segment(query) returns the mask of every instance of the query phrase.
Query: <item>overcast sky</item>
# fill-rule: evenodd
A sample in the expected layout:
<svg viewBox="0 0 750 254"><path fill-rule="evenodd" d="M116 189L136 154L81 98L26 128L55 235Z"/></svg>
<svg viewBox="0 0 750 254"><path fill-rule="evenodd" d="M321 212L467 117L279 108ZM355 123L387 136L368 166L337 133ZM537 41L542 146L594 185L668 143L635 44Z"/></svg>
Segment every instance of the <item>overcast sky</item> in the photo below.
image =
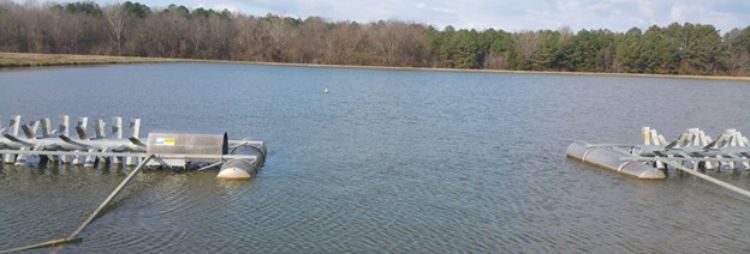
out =
<svg viewBox="0 0 750 254"><path fill-rule="evenodd" d="M400 0L228 0L140 0L147 5L164 7L173 2L193 8L198 7L221 9L227 9L253 15L263 15L271 13L295 17L319 16L333 20L375 21L381 19L393 19L416 22L433 25L439 28L449 25L459 28L498 28L511 31L545 29L555 29L566 26L576 30L583 29L606 28L617 31L624 31L632 27L645 28L653 24L666 25L675 22L684 22L712 24L723 32L736 28L750 26L750 0L558 0L522 0L518 1L496 0ZM96 0L101 3L108 3L114 0Z"/></svg>

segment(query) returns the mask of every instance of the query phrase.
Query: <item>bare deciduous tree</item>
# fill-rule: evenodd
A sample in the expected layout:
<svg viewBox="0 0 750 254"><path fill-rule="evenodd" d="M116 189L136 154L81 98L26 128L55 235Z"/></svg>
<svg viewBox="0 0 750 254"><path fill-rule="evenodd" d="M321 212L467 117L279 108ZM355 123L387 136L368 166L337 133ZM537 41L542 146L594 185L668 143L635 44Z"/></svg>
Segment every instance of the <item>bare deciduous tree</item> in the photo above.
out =
<svg viewBox="0 0 750 254"><path fill-rule="evenodd" d="M114 44L115 51L117 55L121 55L121 50L122 36L123 32L131 17L125 8L119 3L114 3L114 4L107 6L103 9L103 13L106 19L109 29L109 33Z"/></svg>
<svg viewBox="0 0 750 254"><path fill-rule="evenodd" d="M479 31L449 27L440 30L421 24L399 21L383 21L364 23L345 21L330 21L319 17L293 18L276 15L254 16L200 8L191 10L186 7L174 5L152 9L142 4L130 2L109 4L101 7L94 2L71 2L38 4L33 2L21 4L13 0L0 0L0 51L101 54L306 63L358 65L412 66L581 71L750 75L750 28L732 30L721 37L713 25L673 24L662 28L655 26L645 33L636 28L623 33L598 30L573 32L568 26L555 30L524 31L511 33L490 29Z"/></svg>

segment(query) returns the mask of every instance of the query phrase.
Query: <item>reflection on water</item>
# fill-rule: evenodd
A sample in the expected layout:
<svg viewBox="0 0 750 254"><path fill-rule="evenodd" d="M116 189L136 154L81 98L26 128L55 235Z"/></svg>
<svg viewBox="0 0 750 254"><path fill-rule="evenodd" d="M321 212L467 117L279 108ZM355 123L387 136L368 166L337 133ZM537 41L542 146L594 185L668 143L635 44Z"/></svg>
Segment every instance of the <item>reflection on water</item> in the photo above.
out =
<svg viewBox="0 0 750 254"><path fill-rule="evenodd" d="M115 115L143 118L144 130L172 130L229 133L231 138L250 137L268 141L270 154L265 166L251 183L214 180L216 171L188 172L147 171L139 175L108 211L82 233L84 242L59 248L60 253L119 252L456 252L461 251L487 253L515 251L536 252L750 252L750 202L693 177L672 173L667 181L641 181L564 158L565 147L577 138L594 142L639 143L640 126L651 126L672 138L688 127L701 127L715 137L726 127L750 131L742 106L750 93L747 82L706 81L641 78L423 72L287 67L219 64L158 64L0 71L0 115L23 114L24 121L63 114L108 118ZM0 249L66 236L80 224L130 170L122 169L65 167L43 168L2 165L0 171ZM750 188L749 173L723 173L711 174L743 188ZM321 92L326 86L331 90L327 96Z"/></svg>

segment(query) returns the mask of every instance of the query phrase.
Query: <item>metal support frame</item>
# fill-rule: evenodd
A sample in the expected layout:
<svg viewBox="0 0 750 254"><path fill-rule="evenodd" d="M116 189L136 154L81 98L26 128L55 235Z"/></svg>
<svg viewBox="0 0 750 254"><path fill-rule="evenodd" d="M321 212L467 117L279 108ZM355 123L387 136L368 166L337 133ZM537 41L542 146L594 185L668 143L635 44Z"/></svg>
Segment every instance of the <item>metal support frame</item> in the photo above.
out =
<svg viewBox="0 0 750 254"><path fill-rule="evenodd" d="M94 167L99 162L115 164L122 164L122 157L126 166L133 166L141 160L146 157L146 146L139 137L141 121L138 117L130 120L130 132L128 138L123 138L124 132L123 128L122 117L117 116L112 118L110 137L108 137L105 120L99 119L93 120L94 135L88 135L87 130L89 121L88 117L80 117L74 128L76 137L70 137L69 116L65 115L60 117L59 128L52 130L50 118L45 118L25 124L21 124L21 115L16 115L11 118L9 126L0 130L0 154L6 164L26 165L29 156L38 156L42 159L48 159L53 163L70 163L87 167ZM170 165L168 161L207 160L216 160L223 162L232 159L248 159L255 160L266 155L263 141L245 140L228 140L229 146L250 146L260 151L260 156L246 155L175 154L157 154L158 161L170 167L183 167L185 163ZM37 135L38 129L41 129L41 135Z"/></svg>

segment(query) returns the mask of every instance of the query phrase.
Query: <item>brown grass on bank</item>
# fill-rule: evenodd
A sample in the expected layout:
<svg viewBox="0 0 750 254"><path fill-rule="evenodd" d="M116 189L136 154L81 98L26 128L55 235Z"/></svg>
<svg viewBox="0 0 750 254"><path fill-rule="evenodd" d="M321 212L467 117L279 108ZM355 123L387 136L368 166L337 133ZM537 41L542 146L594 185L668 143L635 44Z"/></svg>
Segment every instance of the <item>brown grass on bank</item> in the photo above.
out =
<svg viewBox="0 0 750 254"><path fill-rule="evenodd" d="M28 67L51 66L74 65L109 64L136 63L172 62L179 61L176 59L137 57L114 56L92 55L77 55L55 54L12 53L8 53L0 52L0 68L15 67Z"/></svg>
<svg viewBox="0 0 750 254"><path fill-rule="evenodd" d="M655 74L621 73L579 72L539 71L498 70L490 69L468 69L446 68L410 67L372 66L344 65L312 64L268 62L220 60L190 59L147 57L113 56L99 55L42 54L30 53L20 53L0 52L0 68L54 66L77 65L112 64L153 63L186 62L221 63L236 64L272 65L283 66L295 66L329 68L345 68L391 70L458 72L497 73L533 74L588 76L644 77L660 78L700 79L707 80L727 80L750 81L750 77L742 76L721 76L699 75L677 75Z"/></svg>

